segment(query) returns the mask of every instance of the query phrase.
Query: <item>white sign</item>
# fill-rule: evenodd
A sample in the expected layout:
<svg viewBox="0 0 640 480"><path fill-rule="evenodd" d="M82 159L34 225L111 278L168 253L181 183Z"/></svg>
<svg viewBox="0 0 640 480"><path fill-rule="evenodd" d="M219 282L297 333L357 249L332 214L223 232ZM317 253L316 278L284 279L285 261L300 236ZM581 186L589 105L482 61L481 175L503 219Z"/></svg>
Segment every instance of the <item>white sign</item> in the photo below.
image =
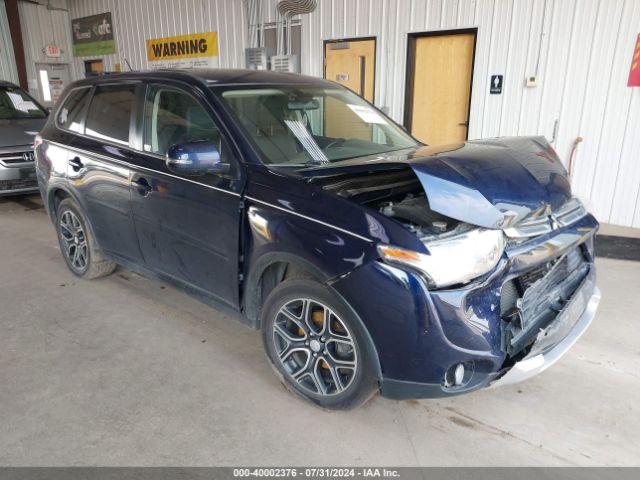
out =
<svg viewBox="0 0 640 480"><path fill-rule="evenodd" d="M8 95L15 109L20 111L27 112L30 110L39 110L37 106L33 102L29 100L25 101L20 94L13 93L11 92L7 92L7 96Z"/></svg>

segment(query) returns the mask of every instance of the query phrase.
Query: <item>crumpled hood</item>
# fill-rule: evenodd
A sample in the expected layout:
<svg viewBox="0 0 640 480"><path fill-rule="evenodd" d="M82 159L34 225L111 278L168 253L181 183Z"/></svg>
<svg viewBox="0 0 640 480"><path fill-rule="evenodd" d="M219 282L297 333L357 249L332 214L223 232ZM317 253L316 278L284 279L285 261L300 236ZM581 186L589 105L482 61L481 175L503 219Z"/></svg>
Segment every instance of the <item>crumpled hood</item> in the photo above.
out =
<svg viewBox="0 0 640 480"><path fill-rule="evenodd" d="M413 169L425 191L432 210L448 217L487 228L503 228L518 222L529 215L556 210L571 198L571 190L566 171L551 146L544 137L506 137L494 139L471 141L452 145L433 147L424 147L398 155L385 155L348 160L301 171L304 177L329 176L360 171L376 171L401 168L408 165Z"/></svg>
<svg viewBox="0 0 640 480"><path fill-rule="evenodd" d="M47 120L46 118L39 118L37 119L16 119L0 120L0 148L7 147L27 145L33 144L35 135L42 129Z"/></svg>

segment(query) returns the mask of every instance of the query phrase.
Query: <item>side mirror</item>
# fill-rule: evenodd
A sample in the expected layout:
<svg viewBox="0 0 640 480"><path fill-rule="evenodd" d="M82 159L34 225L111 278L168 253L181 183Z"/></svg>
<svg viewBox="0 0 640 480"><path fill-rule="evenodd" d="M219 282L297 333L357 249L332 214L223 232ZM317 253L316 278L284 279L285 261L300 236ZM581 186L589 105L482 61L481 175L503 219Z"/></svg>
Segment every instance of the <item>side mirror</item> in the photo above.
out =
<svg viewBox="0 0 640 480"><path fill-rule="evenodd" d="M169 148L167 155L166 164L169 170L180 174L193 176L200 175L207 173L221 174L228 173L231 166L227 163L222 163L220 153L217 147L214 143L205 141L196 141L187 143L174 145Z"/></svg>

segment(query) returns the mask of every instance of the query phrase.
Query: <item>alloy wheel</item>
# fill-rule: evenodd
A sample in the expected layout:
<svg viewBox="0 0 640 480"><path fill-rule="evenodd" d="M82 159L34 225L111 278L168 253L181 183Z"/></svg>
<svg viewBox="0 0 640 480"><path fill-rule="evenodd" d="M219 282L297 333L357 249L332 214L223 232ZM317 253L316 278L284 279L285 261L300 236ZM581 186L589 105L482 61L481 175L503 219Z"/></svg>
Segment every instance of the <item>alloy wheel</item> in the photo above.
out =
<svg viewBox="0 0 640 480"><path fill-rule="evenodd" d="M312 393L325 396L338 394L346 390L353 382L358 367L357 354L353 338L348 328L338 315L327 306L317 301L304 298L288 302L279 310L273 323L273 339L277 356L287 373L304 389Z"/></svg>
<svg viewBox="0 0 640 480"><path fill-rule="evenodd" d="M61 215L59 224L60 230L60 237L62 241L63 250L64 254L71 265L76 271L82 271L87 267L88 259L88 249L86 236L79 219L71 210L67 210Z"/></svg>

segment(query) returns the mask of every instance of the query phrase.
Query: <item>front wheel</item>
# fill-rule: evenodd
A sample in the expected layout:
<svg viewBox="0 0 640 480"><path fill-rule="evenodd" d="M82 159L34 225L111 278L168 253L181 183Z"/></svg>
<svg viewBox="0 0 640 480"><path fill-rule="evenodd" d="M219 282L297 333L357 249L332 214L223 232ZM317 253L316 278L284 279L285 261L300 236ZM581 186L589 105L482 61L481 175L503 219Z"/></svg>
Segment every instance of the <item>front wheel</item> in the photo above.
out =
<svg viewBox="0 0 640 480"><path fill-rule="evenodd" d="M289 279L277 286L269 295L262 310L262 335L267 354L273 366L289 389L318 406L329 409L348 409L363 405L377 390L377 383L374 352L361 322L344 302L325 286L312 280L302 279Z"/></svg>

